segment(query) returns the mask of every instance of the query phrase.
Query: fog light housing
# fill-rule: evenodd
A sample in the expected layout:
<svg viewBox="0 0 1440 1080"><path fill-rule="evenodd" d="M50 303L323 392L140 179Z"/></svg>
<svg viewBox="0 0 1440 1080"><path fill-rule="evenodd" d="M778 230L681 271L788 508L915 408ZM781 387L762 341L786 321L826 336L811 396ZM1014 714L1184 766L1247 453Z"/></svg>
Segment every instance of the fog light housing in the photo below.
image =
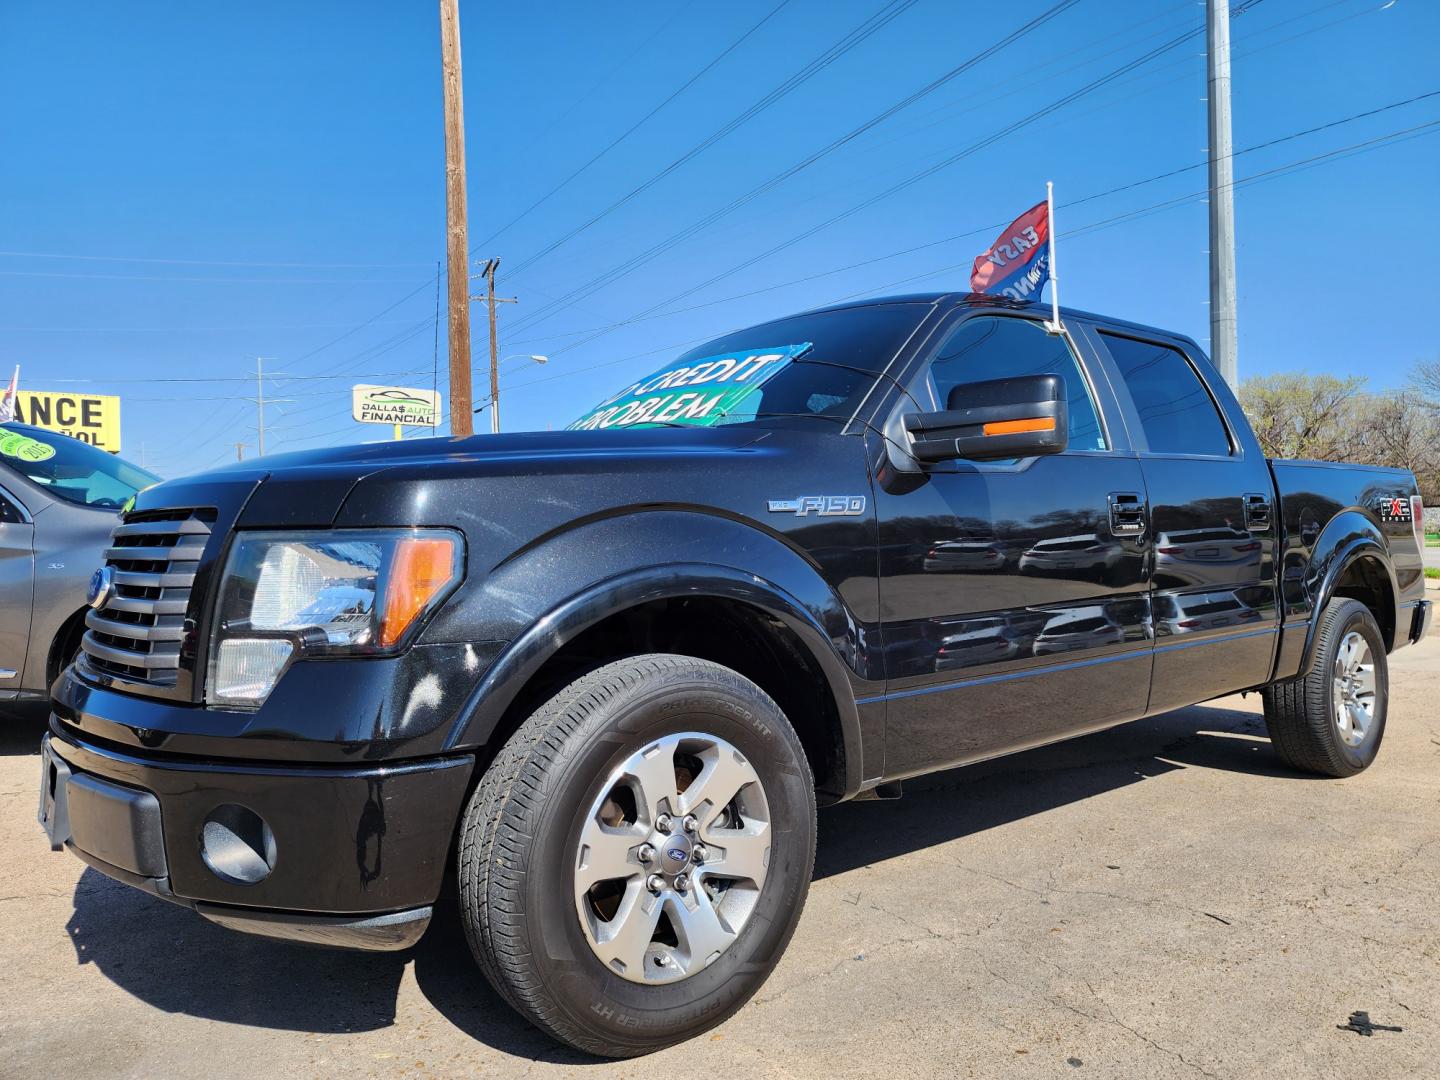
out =
<svg viewBox="0 0 1440 1080"><path fill-rule="evenodd" d="M252 885L263 881L273 870L276 860L276 845L272 830L260 816L247 808L236 804L227 804L218 807L208 815L202 827L201 842L202 859L213 874L228 883L240 885Z"/></svg>
<svg viewBox="0 0 1440 1080"><path fill-rule="evenodd" d="M211 690L213 700L238 703L258 703L265 698L294 652L294 645L289 639L281 637L247 638L240 637L221 640L213 667Z"/></svg>

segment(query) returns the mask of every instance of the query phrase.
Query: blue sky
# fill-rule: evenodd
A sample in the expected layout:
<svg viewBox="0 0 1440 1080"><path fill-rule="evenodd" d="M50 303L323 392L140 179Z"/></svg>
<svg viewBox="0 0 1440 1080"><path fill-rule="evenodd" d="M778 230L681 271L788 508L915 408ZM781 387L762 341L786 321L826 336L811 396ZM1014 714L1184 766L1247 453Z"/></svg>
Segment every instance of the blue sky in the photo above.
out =
<svg viewBox="0 0 1440 1080"><path fill-rule="evenodd" d="M1204 22L1195 0L1084 0L770 190L697 230L692 227L1042 14L1054 1L964 5L944 0L758 0L748 3L477 5L461 0L472 252L502 260L502 354L548 353L548 366L511 358L501 370L506 429L555 427L690 344L735 327L853 295L965 287L970 262L999 228L1056 184L1064 303L1207 337L1206 205L1192 196L1205 188L1204 40L1199 35L1078 100L732 274L730 270L847 212ZM432 2L197 5L6 0L0 17L0 369L20 362L24 388L121 393L126 454L169 476L233 459L237 440L255 452L254 361L299 378L273 380L268 450L295 449L385 436L349 421L349 385L363 380L430 386L436 353L436 264L444 255L443 155L437 17ZM1371 142L1370 148L1275 174L1236 190L1241 375L1298 370L1368 375L1376 387L1399 385L1413 361L1438 355L1423 257L1439 248L1440 127L1373 143L1440 117L1438 96L1236 157L1238 179ZM1440 5L1424 0L1266 0L1234 20L1234 135L1237 151L1439 89ZM863 41L610 213L605 210L732 121L880 11L894 16ZM475 309L476 389L489 378L482 309ZM1071 207L1073 201L1190 165L1201 167ZM1370 291L1402 301L1387 319L1355 298ZM634 258L685 229L686 239L626 271ZM1172 201L1174 205L1090 230L1084 227ZM643 119L729 48L730 52L648 119ZM445 389L445 325L439 325L440 388Z"/></svg>

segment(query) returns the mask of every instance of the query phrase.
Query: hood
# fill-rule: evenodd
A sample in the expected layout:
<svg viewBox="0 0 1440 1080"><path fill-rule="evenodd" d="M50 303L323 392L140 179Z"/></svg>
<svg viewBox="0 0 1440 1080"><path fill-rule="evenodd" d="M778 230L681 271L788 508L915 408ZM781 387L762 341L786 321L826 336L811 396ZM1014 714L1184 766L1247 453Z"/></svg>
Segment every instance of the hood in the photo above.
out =
<svg viewBox="0 0 1440 1080"><path fill-rule="evenodd" d="M135 510L187 507L217 507L222 517L248 528L321 527L331 524L355 485L373 473L398 469L409 475L443 473L449 476L507 476L522 473L566 471L566 463L573 460L578 471L588 471L599 460L613 465L677 456L721 454L755 443L766 433L748 424L717 427L653 428L623 431L557 431L388 441L271 455L164 482L145 490L137 497Z"/></svg>

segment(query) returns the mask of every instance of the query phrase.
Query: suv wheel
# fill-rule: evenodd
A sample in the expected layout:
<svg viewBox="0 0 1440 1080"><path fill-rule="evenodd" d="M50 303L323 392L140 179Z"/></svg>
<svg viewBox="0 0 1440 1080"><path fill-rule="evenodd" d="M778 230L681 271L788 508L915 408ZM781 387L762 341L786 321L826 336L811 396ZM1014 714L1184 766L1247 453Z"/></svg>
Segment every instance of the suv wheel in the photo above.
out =
<svg viewBox="0 0 1440 1080"><path fill-rule="evenodd" d="M1334 598L1323 609L1311 671L1301 677L1267 687L1263 694L1266 724L1276 752L1287 764L1302 771L1340 778L1355 775L1374 762L1383 736L1388 708L1388 674L1386 653L1381 632L1370 610L1356 599Z"/></svg>
<svg viewBox="0 0 1440 1080"><path fill-rule="evenodd" d="M811 774L799 740L779 708L758 686L728 668L684 656L647 655L609 664L571 684L530 717L500 751L469 802L462 826L457 865L463 922L472 950L491 984L529 1020L577 1049L614 1058L639 1055L697 1035L730 1017L763 984L789 942L808 890L815 849L815 807Z"/></svg>

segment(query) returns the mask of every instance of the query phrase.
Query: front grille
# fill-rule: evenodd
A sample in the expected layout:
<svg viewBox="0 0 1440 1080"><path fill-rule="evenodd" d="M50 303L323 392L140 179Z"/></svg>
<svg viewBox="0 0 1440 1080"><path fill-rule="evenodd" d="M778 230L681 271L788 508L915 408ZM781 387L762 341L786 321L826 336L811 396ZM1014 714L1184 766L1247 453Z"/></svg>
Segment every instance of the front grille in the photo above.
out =
<svg viewBox="0 0 1440 1080"><path fill-rule="evenodd" d="M88 663L97 672L135 683L164 687L175 686L186 616L197 569L215 519L215 512L207 508L132 512L124 516L105 552L106 565L113 570L113 590L102 607L87 612L82 648Z"/></svg>

